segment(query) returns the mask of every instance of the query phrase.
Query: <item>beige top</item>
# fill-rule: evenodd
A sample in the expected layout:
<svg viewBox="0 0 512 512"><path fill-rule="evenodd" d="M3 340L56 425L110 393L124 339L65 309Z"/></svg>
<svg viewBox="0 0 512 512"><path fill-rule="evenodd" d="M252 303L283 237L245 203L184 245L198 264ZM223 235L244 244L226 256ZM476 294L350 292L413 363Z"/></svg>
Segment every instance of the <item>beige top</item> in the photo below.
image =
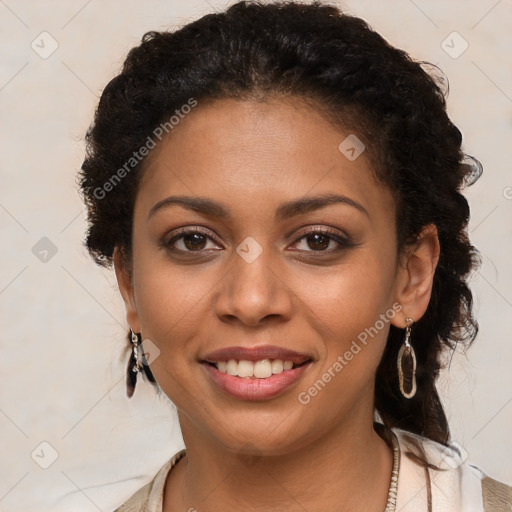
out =
<svg viewBox="0 0 512 512"><path fill-rule="evenodd" d="M163 500L163 494L167 475L176 464L186 453L186 449L182 449L171 458L159 471L153 480L139 490L122 505L113 512L162 512Z"/></svg>
<svg viewBox="0 0 512 512"><path fill-rule="evenodd" d="M455 444L448 448L429 439L398 429L392 428L399 442L400 456L396 508L396 512L512 512L512 487L488 477L478 468L464 461L466 453L461 446ZM162 512L163 495L167 475L181 458L187 453L183 448L171 458L159 471L152 481L143 487L118 508L114 512ZM420 466L407 456L408 451L424 456L428 462L437 466L440 470L431 469ZM423 449L424 454L418 453L418 445Z"/></svg>

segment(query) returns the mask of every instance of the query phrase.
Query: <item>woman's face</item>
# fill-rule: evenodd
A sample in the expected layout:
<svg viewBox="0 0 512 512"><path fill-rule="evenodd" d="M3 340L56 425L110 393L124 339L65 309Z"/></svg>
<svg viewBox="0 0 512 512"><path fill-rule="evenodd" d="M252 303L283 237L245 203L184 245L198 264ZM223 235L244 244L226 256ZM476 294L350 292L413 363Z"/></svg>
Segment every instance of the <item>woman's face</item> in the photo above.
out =
<svg viewBox="0 0 512 512"><path fill-rule="evenodd" d="M261 453L282 453L303 446L351 421L369 421L373 416L373 395L375 374L391 323L404 327L404 315L397 303L404 276L397 262L394 201L390 191L374 179L366 154L344 133L333 127L314 109L299 101L290 103L274 100L264 103L222 100L197 107L176 125L170 135L153 151L136 199L133 227L132 288L120 279L130 327L141 333L150 354L151 368L162 390L177 406L184 436L200 435L234 450L254 444ZM222 372L226 360L269 360L271 362L228 364L228 373L250 371L254 367L259 377L241 377ZM263 378L269 371L282 369L277 359L290 360L303 366ZM229 348L230 353L217 355L213 352ZM211 365L220 362L220 370Z"/></svg>

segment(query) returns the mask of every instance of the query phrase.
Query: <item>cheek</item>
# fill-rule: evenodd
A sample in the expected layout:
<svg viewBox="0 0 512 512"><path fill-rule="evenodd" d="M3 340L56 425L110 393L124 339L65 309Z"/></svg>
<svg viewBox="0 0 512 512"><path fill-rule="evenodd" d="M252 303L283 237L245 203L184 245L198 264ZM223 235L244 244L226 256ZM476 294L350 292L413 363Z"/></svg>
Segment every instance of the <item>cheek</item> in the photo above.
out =
<svg viewBox="0 0 512 512"><path fill-rule="evenodd" d="M380 314L385 312L393 302L394 280L395 275L392 257L388 257L383 253L364 250L356 253L344 263L321 274L317 273L302 274L301 279L297 279L294 290L301 299L333 333L343 333L348 337L356 335L364 328L374 324Z"/></svg>
<svg viewBox="0 0 512 512"><path fill-rule="evenodd" d="M178 270L154 257L148 258L141 254L134 267L135 295L143 339L148 339L158 347L158 357L153 359L151 366L152 373L164 393L180 408L187 410L191 400L195 401L194 382L189 371L195 364L196 352L193 339L199 328L202 316L200 312L204 307L204 301L208 300L208 283L197 275L189 275L189 271Z"/></svg>
<svg viewBox="0 0 512 512"><path fill-rule="evenodd" d="M209 284L192 266L180 268L170 265L163 250L152 247L148 243L136 245L134 240L134 246L138 248L134 253L134 284L135 300L143 336L150 339L163 351L170 350L177 340L182 340L185 333L192 332L195 320L194 315L196 310L202 306L201 298L207 299Z"/></svg>
<svg viewBox="0 0 512 512"><path fill-rule="evenodd" d="M329 371L337 376L333 389L338 387L337 385L362 388L373 378L383 352L389 331L390 321L395 316L393 289L395 272L393 253L386 257L386 252L363 250L344 264L322 276L311 276L298 284L300 290L297 294L305 304L304 313L309 316L309 323L315 323L315 330L321 334L323 340L321 374Z"/></svg>

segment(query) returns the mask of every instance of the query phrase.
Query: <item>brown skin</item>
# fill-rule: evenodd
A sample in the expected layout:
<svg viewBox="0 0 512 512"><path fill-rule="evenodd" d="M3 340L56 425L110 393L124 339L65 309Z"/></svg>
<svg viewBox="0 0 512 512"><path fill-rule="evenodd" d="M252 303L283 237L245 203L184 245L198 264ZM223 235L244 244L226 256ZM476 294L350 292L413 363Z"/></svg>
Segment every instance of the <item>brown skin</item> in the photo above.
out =
<svg viewBox="0 0 512 512"><path fill-rule="evenodd" d="M118 249L115 253L115 270L131 327L158 346L160 354L150 366L162 390L176 404L187 453L167 478L163 511L212 511L239 510L308 511L343 510L381 512L385 506L392 466L392 451L373 428L375 374L389 331L389 323L305 406L296 399L324 374L361 333L397 302L403 307L390 322L404 329L407 316L417 321L427 309L440 248L435 227L427 226L417 243L398 258L396 250L395 204L391 191L375 179L365 153L351 163L337 148L346 136L306 103L272 100L265 103L225 100L197 106L153 152L137 195L134 214L132 263L127 267ZM268 343L310 354L314 362L292 387L272 400L250 402L230 397L214 385L198 361L210 351L233 345L252 346ZM285 201L331 193L342 194L363 205L368 215L347 204L333 204L277 222L273 219L276 208ZM222 203L232 214L231 220L205 215L174 205L159 209L148 219L152 206L171 195L206 197ZM247 263L235 250L247 236L253 237L264 251L253 263ZM214 239L187 237L174 241L175 253L161 245L176 234L176 227L199 227ZM346 248L328 239L317 241L306 233L325 228L353 242ZM251 465L240 454L255 455ZM194 253L187 259L180 251Z"/></svg>

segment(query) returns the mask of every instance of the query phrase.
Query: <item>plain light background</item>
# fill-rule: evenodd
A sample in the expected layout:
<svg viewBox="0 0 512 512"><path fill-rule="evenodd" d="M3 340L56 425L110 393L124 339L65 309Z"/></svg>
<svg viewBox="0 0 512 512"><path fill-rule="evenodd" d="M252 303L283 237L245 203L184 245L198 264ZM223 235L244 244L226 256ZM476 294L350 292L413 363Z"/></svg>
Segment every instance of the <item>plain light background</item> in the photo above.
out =
<svg viewBox="0 0 512 512"><path fill-rule="evenodd" d="M111 511L150 479L183 444L173 406L140 380L132 401L125 394L125 333L127 327L113 272L96 268L81 244L87 225L75 182L84 154L83 139L101 92L109 80L118 73L127 52L147 30L174 28L228 4L214 0L164 1L85 0L32 2L25 0L0 0L0 42L1 170L0 217L3 239L0 268L1 344L0 421L2 448L0 467L0 509L4 511ZM464 135L464 149L484 163L484 176L466 192L471 207L470 238L481 251L483 265L471 280L481 332L467 355L455 354L439 385L455 440L469 453L469 460L494 477L512 484L512 379L511 375L512 347L511 237L512 233L511 119L512 93L511 78L512 0L445 1L405 0L356 0L336 4L365 19L392 44L410 52L414 58L438 64L450 80L449 113Z"/></svg>

